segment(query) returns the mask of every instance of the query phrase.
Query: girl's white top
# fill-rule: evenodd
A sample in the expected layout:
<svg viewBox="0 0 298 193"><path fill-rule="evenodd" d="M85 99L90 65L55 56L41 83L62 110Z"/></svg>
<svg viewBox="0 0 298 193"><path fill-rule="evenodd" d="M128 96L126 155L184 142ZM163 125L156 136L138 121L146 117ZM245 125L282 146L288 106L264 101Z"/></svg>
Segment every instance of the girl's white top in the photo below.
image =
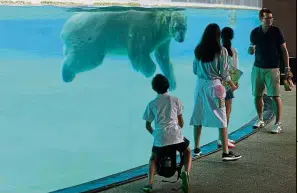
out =
<svg viewBox="0 0 298 193"><path fill-rule="evenodd" d="M230 76L229 75L228 53L226 49L227 48L221 47L221 49L220 53L216 56L215 57L213 61L205 63L202 63L195 58L194 62L193 63L193 73L196 75L198 79L210 80L214 80L219 79L226 82L231 80Z"/></svg>
<svg viewBox="0 0 298 193"><path fill-rule="evenodd" d="M239 65L238 54L237 50L235 48L231 48L233 55L232 57L228 55L228 63L229 65L234 67L238 69Z"/></svg>

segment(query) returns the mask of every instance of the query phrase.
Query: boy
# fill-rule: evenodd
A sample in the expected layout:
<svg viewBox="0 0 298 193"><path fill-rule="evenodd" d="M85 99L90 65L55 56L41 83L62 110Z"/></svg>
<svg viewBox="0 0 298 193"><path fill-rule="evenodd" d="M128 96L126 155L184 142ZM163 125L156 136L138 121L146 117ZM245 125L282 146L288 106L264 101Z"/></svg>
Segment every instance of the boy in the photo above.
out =
<svg viewBox="0 0 298 193"><path fill-rule="evenodd" d="M156 164L158 160L163 154L167 149L174 149L180 152L184 152L184 170L181 175L182 181L182 188L185 193L187 193L189 188L189 174L192 160L191 155L191 151L189 147L189 141L183 136L182 132L182 128L184 123L182 114L183 110L183 106L179 99L168 94L169 82L167 78L161 74L157 74L152 81L152 86L153 90L157 92L157 97L152 101L148 104L143 116L143 119L146 120L146 129L154 136L154 140L151 157L149 161L149 180L148 184L143 189L144 192L151 192L153 187L154 177L155 172L156 168ZM154 119L155 125L155 129L152 128L151 123Z"/></svg>

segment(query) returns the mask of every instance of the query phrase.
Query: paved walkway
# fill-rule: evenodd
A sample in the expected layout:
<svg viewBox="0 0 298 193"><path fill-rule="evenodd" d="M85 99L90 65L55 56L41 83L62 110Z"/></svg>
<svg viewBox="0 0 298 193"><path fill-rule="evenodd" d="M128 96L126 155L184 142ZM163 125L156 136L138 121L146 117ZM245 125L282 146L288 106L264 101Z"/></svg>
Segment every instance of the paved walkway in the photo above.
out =
<svg viewBox="0 0 298 193"><path fill-rule="evenodd" d="M297 181L296 168L296 145L297 141L296 132L296 125L297 121L296 112L296 89L291 92L282 92L283 106L283 132L277 135L269 133L271 127L274 121L266 127L258 131L258 132L237 144L237 151L243 155L241 160L234 162L221 162L221 151L194 161L192 167L192 171L190 175L190 183L191 193L281 193L292 193L296 192ZM140 192L143 185L147 183L147 178L123 185L104 191L106 193L135 193ZM175 184L160 182L164 178L156 177L156 182L154 188L154 192L159 193L167 193L176 192L171 189L180 187L180 182Z"/></svg>

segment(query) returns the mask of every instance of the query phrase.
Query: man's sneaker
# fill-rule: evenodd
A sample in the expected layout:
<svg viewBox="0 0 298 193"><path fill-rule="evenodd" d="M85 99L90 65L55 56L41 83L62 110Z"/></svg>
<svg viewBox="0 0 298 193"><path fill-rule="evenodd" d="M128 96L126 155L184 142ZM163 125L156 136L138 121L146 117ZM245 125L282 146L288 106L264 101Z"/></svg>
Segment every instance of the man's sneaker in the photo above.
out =
<svg viewBox="0 0 298 193"><path fill-rule="evenodd" d="M202 153L200 148L195 148L194 151L194 155L196 156L200 156L201 154Z"/></svg>
<svg viewBox="0 0 298 193"><path fill-rule="evenodd" d="M231 148L235 148L235 146L236 148L235 141L229 139L228 142L228 147ZM220 140L217 140L217 144L219 148L222 147L222 144Z"/></svg>
<svg viewBox="0 0 298 193"><path fill-rule="evenodd" d="M229 151L228 155L227 153L223 153L222 156L222 160L225 161L234 161L239 159L243 156L233 153L235 152Z"/></svg>
<svg viewBox="0 0 298 193"><path fill-rule="evenodd" d="M181 173L182 185L182 190L184 193L188 193L189 191L189 177L188 172L184 171Z"/></svg>
<svg viewBox="0 0 298 193"><path fill-rule="evenodd" d="M281 130L281 126L280 123L276 123L278 124L274 124L271 130L271 133L277 134L281 132L282 128Z"/></svg>
<svg viewBox="0 0 298 193"><path fill-rule="evenodd" d="M258 119L253 126L255 128L261 128L265 126L265 124L263 120Z"/></svg>
<svg viewBox="0 0 298 193"><path fill-rule="evenodd" d="M146 185L141 189L146 193L151 193L152 192L153 186L151 185Z"/></svg>

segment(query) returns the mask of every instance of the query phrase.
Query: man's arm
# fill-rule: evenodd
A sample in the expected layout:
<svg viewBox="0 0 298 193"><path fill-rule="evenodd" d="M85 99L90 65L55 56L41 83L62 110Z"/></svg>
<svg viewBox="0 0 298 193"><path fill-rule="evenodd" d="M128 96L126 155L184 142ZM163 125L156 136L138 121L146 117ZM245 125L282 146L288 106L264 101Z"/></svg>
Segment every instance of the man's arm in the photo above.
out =
<svg viewBox="0 0 298 193"><path fill-rule="evenodd" d="M290 71L289 60L289 56L287 48L286 43L282 43L284 44L281 44L281 50L284 63L286 69L285 70L286 73L289 69Z"/></svg>
<svg viewBox="0 0 298 193"><path fill-rule="evenodd" d="M146 128L150 134L153 134L154 129L152 128L151 123L152 122L146 121Z"/></svg>
<svg viewBox="0 0 298 193"><path fill-rule="evenodd" d="M290 72L289 60L289 56L287 48L286 43L284 36L282 32L279 28L275 28L277 29L277 44L280 45L281 52L284 63L285 69L285 73L287 77L291 71Z"/></svg>

